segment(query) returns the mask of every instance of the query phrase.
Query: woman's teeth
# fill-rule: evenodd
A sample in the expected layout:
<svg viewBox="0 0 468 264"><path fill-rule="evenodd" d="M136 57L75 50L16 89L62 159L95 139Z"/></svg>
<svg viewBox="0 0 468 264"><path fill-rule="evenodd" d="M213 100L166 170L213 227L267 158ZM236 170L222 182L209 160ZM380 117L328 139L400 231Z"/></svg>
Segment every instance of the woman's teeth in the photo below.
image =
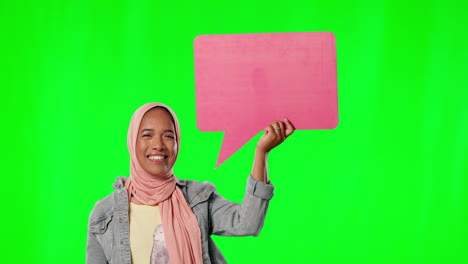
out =
<svg viewBox="0 0 468 264"><path fill-rule="evenodd" d="M164 156L149 156L149 159L152 160L160 160L164 159Z"/></svg>

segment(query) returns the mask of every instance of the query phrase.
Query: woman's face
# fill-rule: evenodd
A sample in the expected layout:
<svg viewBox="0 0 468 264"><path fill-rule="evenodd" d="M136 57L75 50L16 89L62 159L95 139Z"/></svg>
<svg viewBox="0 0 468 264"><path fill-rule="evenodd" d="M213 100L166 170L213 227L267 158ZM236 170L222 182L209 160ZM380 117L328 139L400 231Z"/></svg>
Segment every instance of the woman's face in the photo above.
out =
<svg viewBox="0 0 468 264"><path fill-rule="evenodd" d="M160 176L169 171L172 165L174 164L177 153L177 144L174 124L170 115L163 109L157 108L147 112L143 117L140 124L136 144L136 157L141 167L152 176L156 177Z"/></svg>

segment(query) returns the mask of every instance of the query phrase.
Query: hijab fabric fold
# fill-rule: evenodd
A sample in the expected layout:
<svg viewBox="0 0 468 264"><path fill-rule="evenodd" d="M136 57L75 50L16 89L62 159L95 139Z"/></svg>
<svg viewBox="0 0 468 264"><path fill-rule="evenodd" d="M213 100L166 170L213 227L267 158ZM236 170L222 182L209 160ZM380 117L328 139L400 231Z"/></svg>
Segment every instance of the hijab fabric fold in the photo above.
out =
<svg viewBox="0 0 468 264"><path fill-rule="evenodd" d="M159 205L161 213L161 217L170 263L175 264L197 264L202 262L201 236L197 219L186 201L182 191L176 187L176 180L172 168L174 164L169 164L170 170L162 175L155 177L146 172L140 165L136 157L136 143L140 124L143 117L148 111L157 106L162 107L168 110L172 117L174 124L177 145L176 158L179 150L180 142L180 128L179 123L175 114L168 106L160 103L149 103L142 106L133 114L128 131L127 142L128 148L130 155L130 178L124 183L128 193L129 203L132 195L140 202L147 205Z"/></svg>

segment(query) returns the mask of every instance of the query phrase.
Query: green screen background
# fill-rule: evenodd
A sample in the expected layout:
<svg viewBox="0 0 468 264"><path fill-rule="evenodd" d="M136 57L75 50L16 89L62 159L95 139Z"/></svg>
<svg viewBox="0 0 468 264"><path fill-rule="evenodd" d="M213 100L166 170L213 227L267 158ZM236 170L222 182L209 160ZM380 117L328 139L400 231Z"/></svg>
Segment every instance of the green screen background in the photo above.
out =
<svg viewBox="0 0 468 264"><path fill-rule="evenodd" d="M255 145L258 135L218 168L214 169L223 133L203 133L196 129L193 52L193 39L200 34L331 31L336 35L340 126L333 130L298 131L269 155L269 173L276 190L260 237L214 237L229 263L468 263L467 193L468 159L467 6L464 1L290 1L215 1L207 2L70 0L66 1L6 1L1 2L1 58L0 79L2 98L2 207L1 211L2 263L84 263L88 215L95 202L112 192L111 186L117 175L128 175L129 159L126 147L126 132L132 112L142 104L153 101L164 102L172 107L180 118L182 134L181 152L174 171L178 177L213 182L224 197L240 203L252 164Z"/></svg>

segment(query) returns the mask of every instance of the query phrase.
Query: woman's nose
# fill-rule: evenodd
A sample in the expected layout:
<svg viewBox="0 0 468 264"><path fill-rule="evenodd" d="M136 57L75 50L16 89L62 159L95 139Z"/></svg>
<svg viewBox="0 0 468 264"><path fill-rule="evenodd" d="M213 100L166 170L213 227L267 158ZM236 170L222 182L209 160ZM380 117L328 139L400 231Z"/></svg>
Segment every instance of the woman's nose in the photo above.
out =
<svg viewBox="0 0 468 264"><path fill-rule="evenodd" d="M164 149L165 147L164 143L162 139L158 137L154 137L151 143L151 149L155 149L157 150L161 149Z"/></svg>

